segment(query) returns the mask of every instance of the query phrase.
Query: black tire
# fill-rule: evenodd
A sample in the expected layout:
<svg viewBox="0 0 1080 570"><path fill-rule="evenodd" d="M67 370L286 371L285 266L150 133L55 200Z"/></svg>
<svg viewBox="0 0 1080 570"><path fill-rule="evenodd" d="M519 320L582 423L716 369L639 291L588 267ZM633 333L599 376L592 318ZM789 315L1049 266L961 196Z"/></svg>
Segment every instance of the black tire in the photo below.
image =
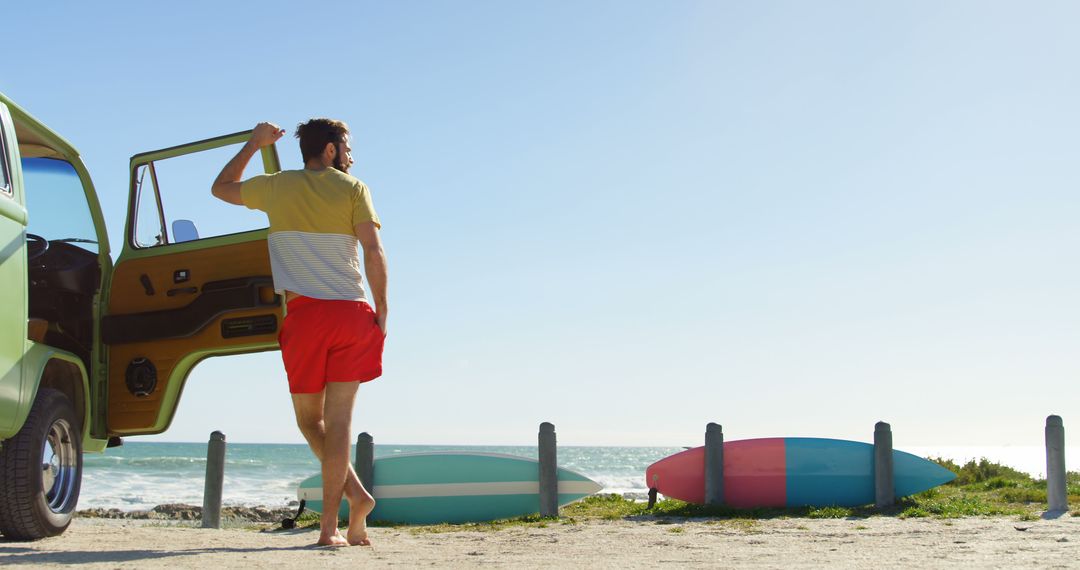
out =
<svg viewBox="0 0 1080 570"><path fill-rule="evenodd" d="M0 531L8 540L34 540L61 534L69 526L77 504L81 484L82 466L82 435L73 406L65 394L50 388L41 388L22 429L13 438L3 441L0 451Z"/></svg>

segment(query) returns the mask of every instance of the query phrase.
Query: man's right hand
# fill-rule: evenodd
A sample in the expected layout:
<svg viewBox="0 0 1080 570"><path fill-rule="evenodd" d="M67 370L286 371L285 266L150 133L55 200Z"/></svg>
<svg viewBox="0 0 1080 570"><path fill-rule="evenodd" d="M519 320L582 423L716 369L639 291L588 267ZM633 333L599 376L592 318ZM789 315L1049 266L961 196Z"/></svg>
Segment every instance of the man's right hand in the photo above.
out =
<svg viewBox="0 0 1080 570"><path fill-rule="evenodd" d="M250 141L256 148L261 148L276 143L285 133L284 129L275 124L267 122L263 122L256 125L253 131Z"/></svg>
<svg viewBox="0 0 1080 570"><path fill-rule="evenodd" d="M257 125L253 130L251 138L240 149L234 158L229 161L212 184L211 191L214 196L230 204L243 205L240 180L246 167L250 160L261 148L273 144L283 136L285 131L273 123L264 122Z"/></svg>

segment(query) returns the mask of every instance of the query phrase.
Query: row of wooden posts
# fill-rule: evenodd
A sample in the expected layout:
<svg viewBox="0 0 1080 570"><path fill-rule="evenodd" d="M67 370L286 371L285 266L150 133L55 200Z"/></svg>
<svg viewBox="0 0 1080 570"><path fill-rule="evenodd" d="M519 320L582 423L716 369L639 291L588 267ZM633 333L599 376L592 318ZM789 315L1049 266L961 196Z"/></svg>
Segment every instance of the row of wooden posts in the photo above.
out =
<svg viewBox="0 0 1080 570"><path fill-rule="evenodd" d="M1046 418L1045 439L1047 463L1047 481L1048 513L1060 513L1068 510L1067 501L1064 430L1062 417L1055 415ZM558 516L557 442L554 425L544 421L539 427L538 442L540 516ZM214 430L209 439L202 517L202 527L219 529L225 460L225 434ZM874 469L875 507L882 508L895 504L893 451L891 426L884 422L877 422L874 432ZM711 505L722 505L724 501L723 472L723 433L720 424L710 423L706 425L705 442L705 502ZM354 467L362 483L370 490L373 479L374 445L372 436L364 431L357 439Z"/></svg>

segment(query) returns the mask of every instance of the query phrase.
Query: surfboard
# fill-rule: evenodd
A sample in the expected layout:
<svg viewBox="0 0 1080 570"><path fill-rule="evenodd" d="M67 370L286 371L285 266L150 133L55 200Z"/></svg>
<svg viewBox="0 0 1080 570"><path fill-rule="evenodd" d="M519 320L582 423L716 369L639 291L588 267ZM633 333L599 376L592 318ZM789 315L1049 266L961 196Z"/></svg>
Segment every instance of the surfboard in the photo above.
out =
<svg viewBox="0 0 1080 570"><path fill-rule="evenodd" d="M873 445L861 442L818 438L766 438L724 442L723 452L723 487L725 504L738 508L814 506L857 506L873 503L875 499ZM661 459L646 468L646 484L664 496L698 504L704 504L705 488L704 468L705 448L697 447ZM955 479L953 472L930 461L902 451L893 450L894 486L897 497L916 494Z"/></svg>
<svg viewBox="0 0 1080 570"><path fill-rule="evenodd" d="M515 517L539 512L539 463L534 459L498 454L460 452L431 452L385 456L375 459L372 492L377 504L368 520L401 524L424 524L478 522ZM559 467L558 472L558 503L564 505L600 491L603 486L577 472ZM306 502L306 507L317 512L322 512L322 487L321 474L303 480L298 489L298 498ZM348 504L343 499L339 514L342 519L348 517Z"/></svg>

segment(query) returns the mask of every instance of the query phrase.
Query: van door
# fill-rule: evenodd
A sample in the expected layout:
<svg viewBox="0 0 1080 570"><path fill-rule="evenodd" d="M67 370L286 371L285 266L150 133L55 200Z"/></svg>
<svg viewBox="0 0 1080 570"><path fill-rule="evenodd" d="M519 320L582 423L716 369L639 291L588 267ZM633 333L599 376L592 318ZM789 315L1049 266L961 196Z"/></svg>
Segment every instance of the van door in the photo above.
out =
<svg viewBox="0 0 1080 570"><path fill-rule="evenodd" d="M217 200L209 192L214 178L250 137L249 131L133 156L130 163L130 193L123 247L112 276L106 315L102 321L102 339L108 346L108 433L128 435L160 433L170 425L189 372L199 361L212 356L247 353L278 349L277 335L283 315L281 299L273 291L267 243L267 221L263 213ZM280 171L276 147L268 145L251 161L243 177Z"/></svg>
<svg viewBox="0 0 1080 570"><path fill-rule="evenodd" d="M27 313L26 230L27 214L18 177L18 152L13 124L7 106L0 101L0 307L4 307L0 314L0 440L18 431L16 422L21 422L18 412L22 400L23 382L21 374L21 363L27 340Z"/></svg>

